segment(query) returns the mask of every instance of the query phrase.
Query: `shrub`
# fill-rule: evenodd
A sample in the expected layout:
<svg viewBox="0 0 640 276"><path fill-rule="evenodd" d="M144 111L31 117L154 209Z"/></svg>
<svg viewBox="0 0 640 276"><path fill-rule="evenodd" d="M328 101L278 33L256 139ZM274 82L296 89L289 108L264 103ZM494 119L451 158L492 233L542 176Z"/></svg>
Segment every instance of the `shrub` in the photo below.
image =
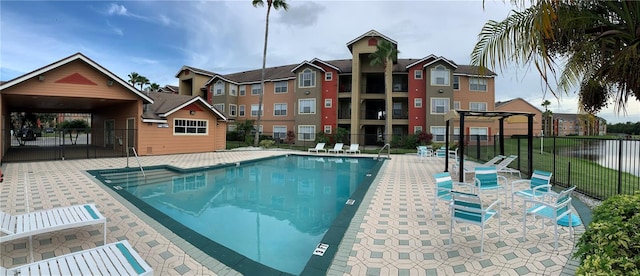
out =
<svg viewBox="0 0 640 276"><path fill-rule="evenodd" d="M261 140L259 143L260 146L264 148L269 148L275 144L275 141L271 140Z"/></svg>
<svg viewBox="0 0 640 276"><path fill-rule="evenodd" d="M341 143L347 142L346 138L347 138L349 134L348 130L340 127L339 127L335 129L335 133L334 136L335 142L343 142Z"/></svg>
<svg viewBox="0 0 640 276"><path fill-rule="evenodd" d="M329 137L323 132L318 132L317 134L316 132L316 137L315 142L318 143L328 143L329 141Z"/></svg>
<svg viewBox="0 0 640 276"><path fill-rule="evenodd" d="M425 145L431 144L433 138L433 134L421 131L417 133L418 137L418 140L420 144Z"/></svg>
<svg viewBox="0 0 640 276"><path fill-rule="evenodd" d="M291 144L295 143L295 140L296 136L294 131L290 130L288 130L286 136L285 143Z"/></svg>
<svg viewBox="0 0 640 276"><path fill-rule="evenodd" d="M580 275L588 274L597 275L640 275L640 232L637 228L640 224L640 192L633 195L616 195L604 201L601 205L596 207L593 212L593 220L577 244L577 250L574 256L581 258L581 264L575 274Z"/></svg>

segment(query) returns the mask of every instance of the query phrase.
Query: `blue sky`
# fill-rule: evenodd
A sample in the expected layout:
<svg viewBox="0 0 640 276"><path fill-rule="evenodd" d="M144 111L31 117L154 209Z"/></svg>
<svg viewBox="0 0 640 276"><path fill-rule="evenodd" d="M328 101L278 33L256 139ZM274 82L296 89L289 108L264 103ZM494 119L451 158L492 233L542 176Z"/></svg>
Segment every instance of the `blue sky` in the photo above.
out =
<svg viewBox="0 0 640 276"><path fill-rule="evenodd" d="M223 74L261 68L265 8L254 8L249 0L235 1L13 1L0 0L0 80L6 81L78 52L82 53L126 80L129 73L136 72L161 85L178 85L175 76L183 64ZM397 41L401 58L422 58L431 54L452 59L458 64L469 64L469 57L481 28L487 20L504 20L513 8L508 2L487 0L484 10L480 0L468 1L299 1L289 0L290 9L286 12L273 11L270 23L270 33L267 66L294 64L315 58L326 60L351 58L346 43L368 31L374 29ZM543 100L548 99L553 103L549 108L556 113L577 113L577 96L572 92L557 99L545 92L535 68L509 68L503 71L496 69L496 101L521 97L540 109ZM609 108L598 115L612 122L640 121L640 101L630 101L626 115Z"/></svg>

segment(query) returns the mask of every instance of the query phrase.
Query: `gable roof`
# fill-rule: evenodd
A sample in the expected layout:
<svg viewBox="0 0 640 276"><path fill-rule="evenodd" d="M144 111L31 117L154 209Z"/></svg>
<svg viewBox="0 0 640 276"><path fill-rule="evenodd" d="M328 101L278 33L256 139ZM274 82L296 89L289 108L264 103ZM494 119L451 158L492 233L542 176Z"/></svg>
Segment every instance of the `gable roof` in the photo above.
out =
<svg viewBox="0 0 640 276"><path fill-rule="evenodd" d="M423 68L425 68L437 62L442 61L443 61L448 64L454 68L458 69L458 65L454 62L445 58L441 56L436 58L431 61L428 62L423 65Z"/></svg>
<svg viewBox="0 0 640 276"><path fill-rule="evenodd" d="M352 40L346 44L350 51L352 51L352 45L356 42L366 37L372 37L376 36L381 37L386 40L390 42L397 48L397 42L394 40L382 34L377 31L373 29L369 31Z"/></svg>
<svg viewBox="0 0 640 276"><path fill-rule="evenodd" d="M497 109L505 105L513 102L519 100L527 104L539 112L543 112L535 106L530 103L522 98L518 97L518 98L511 99L503 102L501 101L495 102L495 109Z"/></svg>
<svg viewBox="0 0 640 276"><path fill-rule="evenodd" d="M315 58L311 60L310 63L314 63L317 62L329 67L339 72L340 74L341 70L341 69L329 63L323 61L317 58Z"/></svg>
<svg viewBox="0 0 640 276"><path fill-rule="evenodd" d="M197 74L213 77L218 74L213 72L197 68L185 65L181 67L181 69L176 73L175 78L179 77L180 73L184 71L184 70L188 70L193 72Z"/></svg>
<svg viewBox="0 0 640 276"><path fill-rule="evenodd" d="M291 72L294 72L301 67L305 65L307 65L315 68L323 72L325 72L325 70L321 67L310 62L305 60L297 66L291 69Z"/></svg>
<svg viewBox="0 0 640 276"><path fill-rule="evenodd" d="M497 76L497 74L487 68L469 65L459 65L457 69L456 69L454 73L455 75L476 76L484 76L493 77Z"/></svg>
<svg viewBox="0 0 640 276"><path fill-rule="evenodd" d="M153 100L142 92L138 90L130 84L86 56L79 52L70 56L25 74L3 83L0 86L0 90L6 89L35 77L46 73L62 66L78 60L83 62L107 76L111 79L117 82L131 92L142 98L145 103L153 103Z"/></svg>
<svg viewBox="0 0 640 276"><path fill-rule="evenodd" d="M193 103L200 103L205 106L207 110L208 110L224 121L228 119L221 113L210 105L199 96L190 96L167 93L150 92L149 96L154 99L154 103L149 106L142 116L143 122L154 122L165 123L168 116Z"/></svg>

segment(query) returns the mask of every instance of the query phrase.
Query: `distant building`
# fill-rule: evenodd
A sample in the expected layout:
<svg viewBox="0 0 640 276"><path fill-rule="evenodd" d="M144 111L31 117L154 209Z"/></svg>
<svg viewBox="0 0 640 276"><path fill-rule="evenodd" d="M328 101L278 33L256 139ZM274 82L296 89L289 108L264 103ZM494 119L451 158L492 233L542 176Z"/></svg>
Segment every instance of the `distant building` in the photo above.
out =
<svg viewBox="0 0 640 276"><path fill-rule="evenodd" d="M532 134L536 136L541 134L542 126L542 111L522 98L517 98L505 101L500 101L495 103L495 111L511 111L526 112L535 114L533 125L533 132ZM513 116L505 119L504 130L504 135L508 137L512 135L528 135L528 118L525 116Z"/></svg>
<svg viewBox="0 0 640 276"><path fill-rule="evenodd" d="M596 116L591 116L587 114L561 113L552 113L553 119L554 136L589 136L606 135L606 120Z"/></svg>

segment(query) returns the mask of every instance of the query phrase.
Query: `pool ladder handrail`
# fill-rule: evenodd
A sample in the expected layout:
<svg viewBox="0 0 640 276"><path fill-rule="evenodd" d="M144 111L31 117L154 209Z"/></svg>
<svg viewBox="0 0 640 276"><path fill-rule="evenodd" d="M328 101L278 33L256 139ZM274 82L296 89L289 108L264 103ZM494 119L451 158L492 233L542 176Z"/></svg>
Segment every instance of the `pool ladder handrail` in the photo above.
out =
<svg viewBox="0 0 640 276"><path fill-rule="evenodd" d="M387 151L387 158L390 158L390 144L388 143L384 145L383 148L382 147L378 153L377 159L378 157L379 159L382 152L386 147Z"/></svg>
<svg viewBox="0 0 640 276"><path fill-rule="evenodd" d="M142 166L141 165L139 158L135 149L135 147L131 147L131 151L132 150L136 160L142 173L143 177L147 178L146 177L146 176ZM127 159L127 168L128 166L128 157Z"/></svg>

